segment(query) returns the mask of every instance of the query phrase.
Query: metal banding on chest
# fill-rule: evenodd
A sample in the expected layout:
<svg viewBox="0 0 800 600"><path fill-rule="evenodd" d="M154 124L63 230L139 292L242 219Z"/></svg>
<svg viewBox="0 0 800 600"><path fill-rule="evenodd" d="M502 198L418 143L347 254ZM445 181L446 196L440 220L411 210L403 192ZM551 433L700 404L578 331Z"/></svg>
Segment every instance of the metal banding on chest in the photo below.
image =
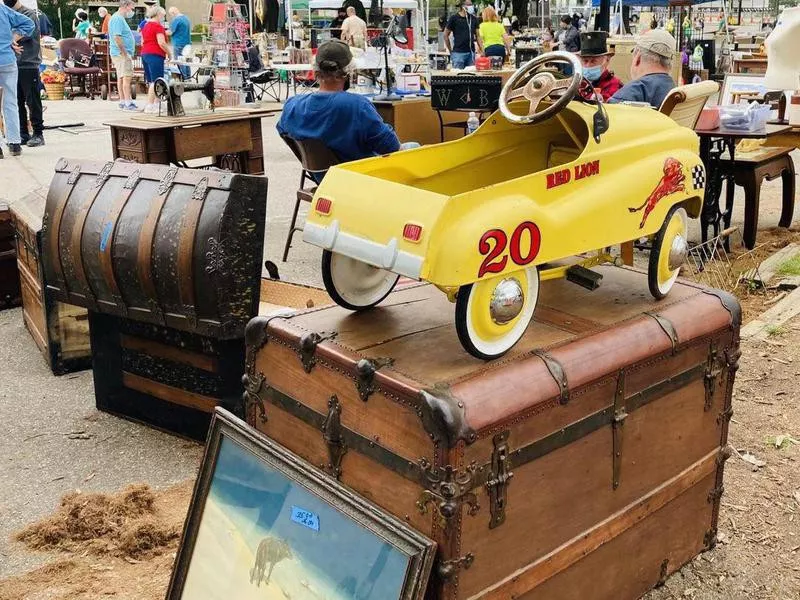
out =
<svg viewBox="0 0 800 600"><path fill-rule="evenodd" d="M536 351L532 353L542 359L551 375L555 381L559 388L559 403L566 404L569 400L569 389L567 377L562 365L558 361L545 351Z"/></svg>

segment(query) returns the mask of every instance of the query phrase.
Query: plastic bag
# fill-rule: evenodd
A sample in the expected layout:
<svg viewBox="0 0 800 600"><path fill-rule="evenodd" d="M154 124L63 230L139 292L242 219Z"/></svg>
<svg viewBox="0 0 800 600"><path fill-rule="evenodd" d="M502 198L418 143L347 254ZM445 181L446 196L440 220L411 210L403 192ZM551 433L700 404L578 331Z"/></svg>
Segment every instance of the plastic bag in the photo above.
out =
<svg viewBox="0 0 800 600"><path fill-rule="evenodd" d="M770 117L771 109L769 105L764 105L756 103L751 103L747 105L732 105L720 107L720 120L721 126L730 129L752 132L764 129L766 122Z"/></svg>

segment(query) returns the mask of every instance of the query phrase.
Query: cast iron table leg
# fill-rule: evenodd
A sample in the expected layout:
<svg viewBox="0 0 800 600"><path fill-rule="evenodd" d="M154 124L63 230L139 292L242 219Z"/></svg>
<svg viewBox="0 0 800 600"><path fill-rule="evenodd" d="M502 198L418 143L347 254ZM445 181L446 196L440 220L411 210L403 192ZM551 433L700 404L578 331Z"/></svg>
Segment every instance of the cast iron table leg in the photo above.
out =
<svg viewBox="0 0 800 600"><path fill-rule="evenodd" d="M700 140L700 154L706 170L707 178L703 207L701 213L701 242L706 242L709 238L709 226L712 231L712 237L718 236L720 229L720 223L722 216L719 206L719 200L721 195L723 175L721 171L720 160L725 147L725 140L703 136Z"/></svg>

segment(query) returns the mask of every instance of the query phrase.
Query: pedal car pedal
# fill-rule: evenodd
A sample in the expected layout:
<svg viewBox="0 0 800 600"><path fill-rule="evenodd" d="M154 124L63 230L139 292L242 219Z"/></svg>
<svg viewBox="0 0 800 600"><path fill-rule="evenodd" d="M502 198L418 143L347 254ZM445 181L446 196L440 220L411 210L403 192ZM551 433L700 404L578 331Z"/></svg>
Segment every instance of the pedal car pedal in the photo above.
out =
<svg viewBox="0 0 800 600"><path fill-rule="evenodd" d="M592 291L598 288L603 277L603 275L579 265L573 265L566 270L566 279L571 282Z"/></svg>

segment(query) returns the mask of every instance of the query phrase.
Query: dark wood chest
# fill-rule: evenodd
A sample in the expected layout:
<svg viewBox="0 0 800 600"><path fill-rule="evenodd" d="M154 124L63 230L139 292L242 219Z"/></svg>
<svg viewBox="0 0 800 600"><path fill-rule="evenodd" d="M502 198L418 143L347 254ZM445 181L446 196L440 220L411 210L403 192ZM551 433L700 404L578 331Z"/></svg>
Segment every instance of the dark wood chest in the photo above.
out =
<svg viewBox="0 0 800 600"><path fill-rule="evenodd" d="M205 437L213 407L219 404L240 414L245 325L258 311L266 207L267 179L222 172L118 162L60 160L48 192L42 241L47 291L57 299L89 309L96 407L201 440Z"/></svg>
<svg viewBox="0 0 800 600"><path fill-rule="evenodd" d="M21 305L20 284L19 275L17 269L14 237L14 228L12 222L11 212L8 204L0 202L0 310Z"/></svg>
<svg viewBox="0 0 800 600"><path fill-rule="evenodd" d="M629 269L603 268L603 285L592 293L560 279L543 284L535 319L521 342L503 359L486 364L462 352L452 327L452 307L433 286L416 285L395 292L377 309L355 315L335 306L279 318L256 318L247 329L247 420L258 429L438 542L439 551L429 596L449 600L471 598L634 599L715 542L734 374L738 359L739 303L730 295L679 282L666 301L655 303L641 293L643 274Z"/></svg>
<svg viewBox="0 0 800 600"><path fill-rule="evenodd" d="M42 262L41 241L42 222L46 198L40 192L33 192L15 203L11 211L11 217L16 243L16 263L20 280L24 323L54 374L59 375L90 368L91 360L88 314L86 309L59 301L45 288Z"/></svg>

